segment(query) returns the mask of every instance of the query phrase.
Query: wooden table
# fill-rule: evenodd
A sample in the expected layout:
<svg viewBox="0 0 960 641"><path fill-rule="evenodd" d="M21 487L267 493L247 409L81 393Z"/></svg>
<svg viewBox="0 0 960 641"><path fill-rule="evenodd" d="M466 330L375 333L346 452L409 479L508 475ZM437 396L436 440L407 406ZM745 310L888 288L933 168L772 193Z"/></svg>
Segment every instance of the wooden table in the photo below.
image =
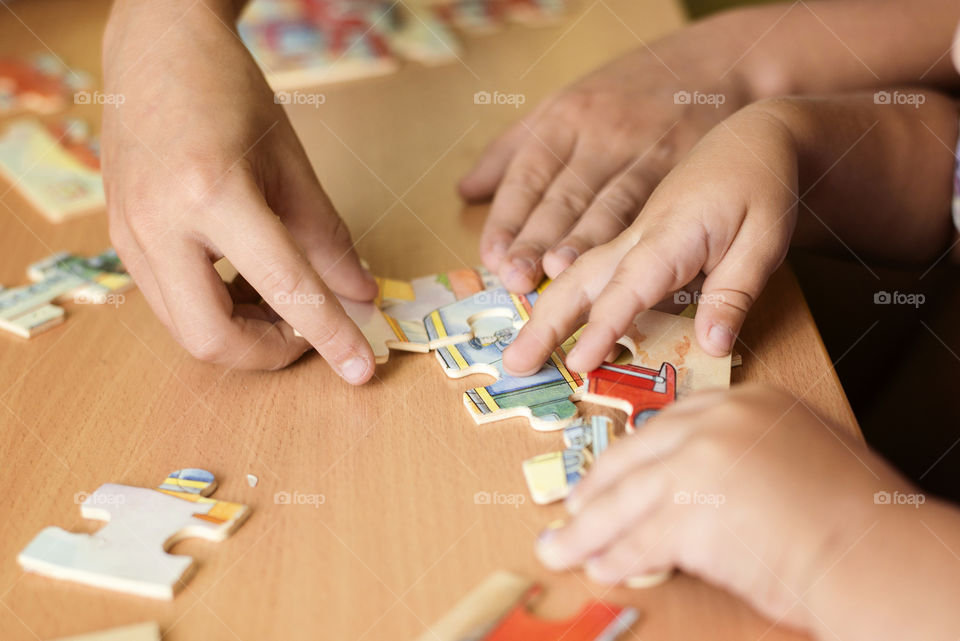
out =
<svg viewBox="0 0 960 641"><path fill-rule="evenodd" d="M356 389L342 383L315 354L278 373L238 372L194 361L172 341L135 291L118 308L69 305L66 324L29 342L0 336L0 639L43 639L143 620L159 620L169 639L411 639L490 572L500 567L539 578L548 586L538 611L548 617L567 615L592 595L637 606L644 612L636 639L786 639L792 633L774 628L733 597L684 575L657 589L637 592L591 586L581 574L551 575L531 555L533 540L545 524L561 515L561 506L475 504L477 491L526 495L520 460L556 448L559 436L532 432L519 419L478 429L458 401L461 392L476 381L447 379L431 356L396 353L372 383ZM316 168L376 273L408 277L475 263L483 207L463 210L452 187L491 136L519 113L510 107L473 105L474 91L524 92L529 105L603 60L681 26L683 15L673 0L582 2L564 25L541 29L511 28L497 35L467 40L463 62L430 69L411 65L392 76L325 88L326 102L319 111L307 106L290 110ZM252 505L253 516L233 537L219 544L188 540L174 550L197 557L200 571L172 603L154 602L22 574L15 555L42 527L53 524L76 531L91 531L96 525L81 518L73 495L108 482L153 487L171 470L189 466L211 469L221 482L216 496ZM804 396L806 402L854 432L858 429L794 277L782 268L754 309L743 335L743 364L734 379L775 383ZM45 43L73 65L96 72L99 68L99 38L108 3L35 0L0 9L0 53L41 51ZM110 242L102 214L52 227L12 193L4 194L0 211L0 283L23 283L25 265L57 249L96 253ZM273 496L281 490L324 497L320 505L276 505ZM96 118L96 111L77 106L71 112ZM247 472L260 476L256 489L246 485Z"/></svg>

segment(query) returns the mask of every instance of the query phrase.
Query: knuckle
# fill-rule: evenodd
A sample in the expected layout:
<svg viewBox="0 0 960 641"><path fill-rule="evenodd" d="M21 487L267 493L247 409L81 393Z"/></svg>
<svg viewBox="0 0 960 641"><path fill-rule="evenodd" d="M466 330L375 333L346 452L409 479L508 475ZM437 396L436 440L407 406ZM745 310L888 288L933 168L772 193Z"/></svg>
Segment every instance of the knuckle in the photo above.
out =
<svg viewBox="0 0 960 641"><path fill-rule="evenodd" d="M193 357L201 361L215 363L223 361L230 352L230 340L226 333L216 331L202 334L198 333L182 334L182 345Z"/></svg>
<svg viewBox="0 0 960 641"><path fill-rule="evenodd" d="M261 282L265 293L271 297L273 303L286 304L292 302L294 295L300 292L307 280L307 270L302 267L288 264L275 264L268 269Z"/></svg>
<svg viewBox="0 0 960 641"><path fill-rule="evenodd" d="M547 192L543 198L542 205L558 211L565 216L566 222L575 219L587 209L592 201L592 197L588 194L569 190L558 190L554 189Z"/></svg>
<svg viewBox="0 0 960 641"><path fill-rule="evenodd" d="M546 190L553 178L552 174L546 171L535 164L529 163L517 165L504 179L502 187L522 193L526 194L530 194L538 196Z"/></svg>

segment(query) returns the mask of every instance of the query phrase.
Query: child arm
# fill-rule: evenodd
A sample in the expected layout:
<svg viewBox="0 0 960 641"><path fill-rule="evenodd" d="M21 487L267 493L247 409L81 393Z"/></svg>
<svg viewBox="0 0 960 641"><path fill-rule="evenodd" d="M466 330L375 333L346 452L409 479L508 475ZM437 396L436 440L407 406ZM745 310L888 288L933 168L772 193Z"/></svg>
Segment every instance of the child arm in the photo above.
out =
<svg viewBox="0 0 960 641"><path fill-rule="evenodd" d="M589 323L566 361L576 371L588 371L598 366L636 314L655 305L666 296L705 273L702 293L717 303L698 307L697 338L707 352L718 355L728 353L751 305L785 255L796 225L802 246L853 246L853 251L898 260L920 260L944 251L953 236L949 213L958 115L951 101L933 92L908 94L924 104L876 104L872 95L825 98L770 99L744 108L712 129L658 186L637 219L615 239L584 254L547 289L514 343L503 354L506 369L522 375L537 370L558 343L571 335L587 314Z"/></svg>

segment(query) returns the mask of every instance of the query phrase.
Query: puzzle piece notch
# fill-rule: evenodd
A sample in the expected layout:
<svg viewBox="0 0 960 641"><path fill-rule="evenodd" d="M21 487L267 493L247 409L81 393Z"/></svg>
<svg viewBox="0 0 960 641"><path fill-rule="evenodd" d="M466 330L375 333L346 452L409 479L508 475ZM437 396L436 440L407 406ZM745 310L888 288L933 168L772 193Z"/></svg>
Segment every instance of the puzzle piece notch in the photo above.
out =
<svg viewBox="0 0 960 641"><path fill-rule="evenodd" d="M41 531L18 556L18 562L27 571L51 577L158 599L172 599L178 586L196 569L192 557L168 554L167 550L183 538L200 538L221 542L244 522L251 512L247 506L213 499L187 491L158 490L105 483L81 503L81 513L85 518L106 521L105 525L93 534L74 534L57 527L48 527Z"/></svg>
<svg viewBox="0 0 960 641"><path fill-rule="evenodd" d="M567 369L564 360L567 352L576 342L576 334L555 351L548 362L535 374L523 378L507 375L502 366L502 352L514 339L518 330L529 318L530 311L548 282L544 282L538 290L526 295L512 294L502 287L484 291L436 310L424 320L430 340L447 342L437 350L437 357L449 377L456 378L481 373L497 378L492 384L467 390L462 400L476 423L483 424L513 417L526 417L533 428L542 431L559 430L570 424L576 415L576 407L569 398L582 384L582 376Z"/></svg>
<svg viewBox="0 0 960 641"><path fill-rule="evenodd" d="M417 641L513 641L520 639L527 641L554 641L561 639L572 641L613 641L632 626L639 618L639 613L633 608L620 606L597 600L590 601L574 616L565 620L543 620L530 613L530 606L541 591L540 586L523 577L504 571L497 571L457 602L450 610L419 637Z"/></svg>

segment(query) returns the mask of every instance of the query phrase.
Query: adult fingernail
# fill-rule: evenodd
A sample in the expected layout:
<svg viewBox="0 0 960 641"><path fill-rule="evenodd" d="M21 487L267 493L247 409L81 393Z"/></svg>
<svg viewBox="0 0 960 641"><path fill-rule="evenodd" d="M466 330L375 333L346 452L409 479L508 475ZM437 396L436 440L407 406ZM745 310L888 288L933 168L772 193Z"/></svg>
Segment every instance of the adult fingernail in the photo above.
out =
<svg viewBox="0 0 960 641"><path fill-rule="evenodd" d="M570 246L565 246L558 248L554 254L569 266L574 263L579 256L579 252Z"/></svg>
<svg viewBox="0 0 960 641"><path fill-rule="evenodd" d="M342 377L352 383L358 383L363 381L368 370L369 366L368 362L363 358L355 357L342 362L340 366L340 372Z"/></svg>
<svg viewBox="0 0 960 641"><path fill-rule="evenodd" d="M731 350L734 339L734 334L730 329L722 325L714 324L710 329L707 336L708 342L721 352L726 353Z"/></svg>
<svg viewBox="0 0 960 641"><path fill-rule="evenodd" d="M531 276L535 268L535 262L529 258L522 257L512 259L506 275L506 280L512 280L518 278L527 278Z"/></svg>

